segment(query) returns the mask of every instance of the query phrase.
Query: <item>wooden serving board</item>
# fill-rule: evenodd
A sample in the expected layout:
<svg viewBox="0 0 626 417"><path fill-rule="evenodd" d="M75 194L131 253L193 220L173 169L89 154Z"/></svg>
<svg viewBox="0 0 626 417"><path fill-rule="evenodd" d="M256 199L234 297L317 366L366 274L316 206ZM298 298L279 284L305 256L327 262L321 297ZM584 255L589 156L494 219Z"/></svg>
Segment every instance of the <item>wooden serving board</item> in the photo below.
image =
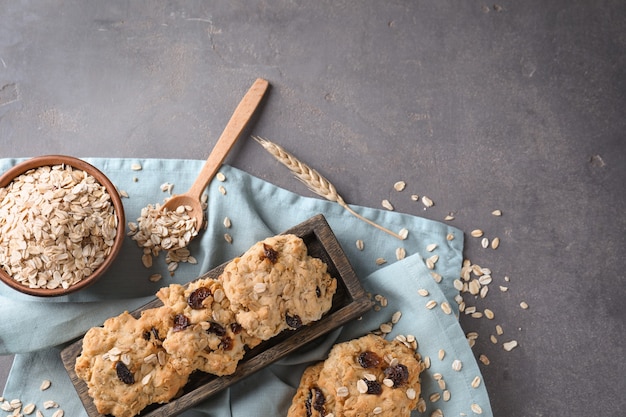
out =
<svg viewBox="0 0 626 417"><path fill-rule="evenodd" d="M296 235L302 238L307 246L309 255L320 259L327 264L329 274L338 280L337 291L333 299L331 310L318 321L296 330L287 330L249 351L239 364L234 374L220 377L198 372L192 374L181 395L167 404L153 404L142 411L141 416L158 417L172 416L181 413L249 375L263 368L321 336L359 317L372 308L372 302L365 292L334 234L323 215L320 214L282 233ZM60 355L65 368L87 412L90 417L101 417L89 395L86 383L77 376L74 370L75 360L82 352L82 338L63 350ZM162 306L161 300L156 299L131 313L138 318L142 310ZM198 278L216 278L223 272L226 262Z"/></svg>

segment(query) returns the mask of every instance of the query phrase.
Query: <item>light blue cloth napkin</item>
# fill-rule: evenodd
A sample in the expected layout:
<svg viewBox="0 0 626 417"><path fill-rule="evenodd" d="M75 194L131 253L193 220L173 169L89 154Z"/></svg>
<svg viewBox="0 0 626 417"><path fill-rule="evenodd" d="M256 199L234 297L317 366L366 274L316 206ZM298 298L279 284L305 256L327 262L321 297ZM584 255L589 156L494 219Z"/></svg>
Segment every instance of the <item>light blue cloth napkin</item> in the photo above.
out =
<svg viewBox="0 0 626 417"><path fill-rule="evenodd" d="M207 189L209 222L207 230L192 242L190 249L198 264L181 264L172 278L167 272L163 254L148 271L141 263L141 249L128 237L116 263L95 285L74 294L54 299L41 299L20 294L4 285L0 286L0 354L17 353L3 396L7 400L19 398L25 404L33 402L41 410L45 400L55 400L69 417L87 416L58 355L66 343L82 335L88 329L125 310L131 311L153 299L158 288L174 283L187 283L214 267L240 254L257 241L279 233L319 213L324 214L367 292L385 296L389 305L366 315L323 338L312 347L304 348L216 395L183 415L220 417L285 416L303 369L312 362L323 359L334 343L362 336L390 319L395 311L403 313L390 336L412 334L418 339L420 355L430 358L431 366L422 375L423 393L427 406L426 416L438 408L446 416L475 415L471 405L478 405L486 417L493 415L484 383L471 384L481 374L457 317L458 311L454 296L458 294L451 282L459 277L462 260L463 232L444 224L405 214L362 207L354 207L360 214L396 232L403 228L409 229L408 239L400 241L356 219L335 203L297 195L229 166L222 166L225 181L214 180ZM119 159L84 158L105 173L117 187L130 195L124 201L127 222L136 221L142 208L149 204L161 203L167 195L160 187L165 181L174 184L173 193L187 191L205 161L195 160ZM434 271L443 278L437 283L423 259L433 254L440 255ZM428 401L432 394L444 392L437 381L442 378L450 395L449 400ZM21 160L0 158L0 171L4 171ZM400 261L395 260L397 247L405 248L408 257ZM155 284L147 278L157 271L165 277ZM45 391L39 389L42 379L52 380L52 387ZM446 314L440 307L446 301L452 308L452 314ZM452 367L453 360L460 360L463 368L456 372ZM362 251L355 246L356 239L363 239L365 246ZM224 217L231 218L232 228L224 228ZM438 247L431 253L426 251L427 246L435 242ZM433 310L425 307L430 299L438 304ZM142 171L130 170L133 163L141 164ZM437 359L440 348L447 352L443 360ZM429 296L418 295L418 289L427 289ZM226 232L232 236L232 244L223 239ZM388 263L377 265L376 258L384 258ZM453 240L445 239L448 234L455 235ZM217 189L224 186L225 194Z"/></svg>

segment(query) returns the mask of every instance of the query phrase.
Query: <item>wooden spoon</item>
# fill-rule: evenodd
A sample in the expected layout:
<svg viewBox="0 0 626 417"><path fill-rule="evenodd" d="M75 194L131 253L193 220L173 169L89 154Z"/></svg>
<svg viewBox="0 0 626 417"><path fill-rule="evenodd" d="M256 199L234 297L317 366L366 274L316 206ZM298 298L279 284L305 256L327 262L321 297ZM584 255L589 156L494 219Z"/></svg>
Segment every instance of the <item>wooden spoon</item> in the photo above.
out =
<svg viewBox="0 0 626 417"><path fill-rule="evenodd" d="M190 215L196 219L196 231L201 229L203 222L203 210L201 204L201 196L207 186L217 172L226 156L243 131L256 109L269 85L268 81L259 78L252 85L235 110L224 130L214 147L195 181L186 193L175 195L166 201L161 209L174 211L180 206L187 206L192 208Z"/></svg>

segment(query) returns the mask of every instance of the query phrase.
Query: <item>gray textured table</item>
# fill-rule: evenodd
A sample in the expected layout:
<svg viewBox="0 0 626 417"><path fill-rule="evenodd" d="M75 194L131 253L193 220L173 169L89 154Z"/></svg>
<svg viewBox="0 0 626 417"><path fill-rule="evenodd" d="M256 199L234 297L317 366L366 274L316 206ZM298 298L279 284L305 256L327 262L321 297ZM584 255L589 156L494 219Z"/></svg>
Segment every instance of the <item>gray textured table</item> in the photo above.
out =
<svg viewBox="0 0 626 417"><path fill-rule="evenodd" d="M467 232L466 257L494 271L490 294L476 303L496 312L496 321L461 316L463 328L480 333L473 351L489 356L491 364L482 367L495 415L513 417L551 415L620 415L626 407L624 368L625 300L626 158L624 109L626 105L626 3L622 1L506 1L496 4L479 1L247 1L64 2L0 0L0 158L55 153L106 157L205 158L243 92L257 76L267 78L273 86L253 132L281 144L326 175L349 203L377 207L387 198L400 211L441 220L452 212L454 225ZM226 162L278 185L306 195L311 194L254 143L238 144ZM498 322L520 346L509 352L488 340ZM502 240L498 250L486 249L468 233L477 227ZM436 205L428 209L408 197L412 193L432 197ZM11 357L0 358L0 388L4 385ZM392 189L395 181L405 180L408 188L400 194ZM492 216L493 209L502 209L502 217Z"/></svg>

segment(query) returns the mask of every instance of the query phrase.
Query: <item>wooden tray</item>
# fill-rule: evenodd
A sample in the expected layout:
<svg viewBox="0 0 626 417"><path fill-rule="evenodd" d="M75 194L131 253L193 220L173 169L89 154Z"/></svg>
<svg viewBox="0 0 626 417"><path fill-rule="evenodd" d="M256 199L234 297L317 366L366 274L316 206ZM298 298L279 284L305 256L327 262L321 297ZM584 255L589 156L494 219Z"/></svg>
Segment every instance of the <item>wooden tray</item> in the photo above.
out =
<svg viewBox="0 0 626 417"><path fill-rule="evenodd" d="M309 255L320 259L327 264L329 274L338 280L337 291L333 299L331 310L318 321L296 330L287 330L249 351L239 363L235 374L219 377L199 372L194 373L185 387L182 395L166 404L154 404L143 410L140 416L161 417L176 415L207 399L216 393L292 352L319 337L361 316L372 307L372 302L362 288L356 275L325 218L320 214L284 232L297 235L303 239L308 249ZM69 376L89 416L94 417L100 416L88 392L87 384L77 376L74 370L75 361L82 351L82 338L61 351L61 358ZM144 309L162 306L161 300L156 299L131 313L137 318ZM227 263L215 268L198 278L218 278Z"/></svg>

